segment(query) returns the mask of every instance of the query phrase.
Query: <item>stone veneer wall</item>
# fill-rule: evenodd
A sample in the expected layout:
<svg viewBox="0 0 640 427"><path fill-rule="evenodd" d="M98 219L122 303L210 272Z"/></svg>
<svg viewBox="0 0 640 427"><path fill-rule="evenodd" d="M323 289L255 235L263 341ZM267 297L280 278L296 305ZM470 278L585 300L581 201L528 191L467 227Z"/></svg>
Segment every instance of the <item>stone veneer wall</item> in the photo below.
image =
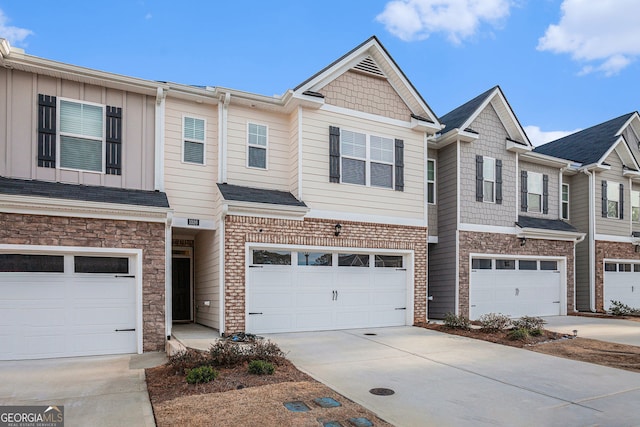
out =
<svg viewBox="0 0 640 427"><path fill-rule="evenodd" d="M244 331L245 325L245 246L246 242L292 245L327 246L379 249L413 250L415 254L414 277L414 323L424 322L426 318L427 261L427 227L417 227L356 222L339 221L342 225L342 231L339 237L334 237L334 227L337 220L306 219L302 221L238 216L226 216L225 221L225 334Z"/></svg>
<svg viewBox="0 0 640 427"><path fill-rule="evenodd" d="M538 256L551 256L566 257L566 269L567 313L574 312L574 243L570 241L527 239L526 244L522 247L520 239L513 235L504 234L471 232L459 231L459 314L469 316L469 293L470 253Z"/></svg>
<svg viewBox="0 0 640 427"><path fill-rule="evenodd" d="M142 303L143 313L143 351L163 351L165 343L165 224L159 223L83 218L0 213L0 243L7 244L112 248L143 249L143 299Z"/></svg>
<svg viewBox="0 0 640 427"><path fill-rule="evenodd" d="M601 241L595 240L595 295L596 311L600 312L604 312L604 259L617 259L640 260L640 253L636 253L634 245L630 243L626 243L605 241Z"/></svg>

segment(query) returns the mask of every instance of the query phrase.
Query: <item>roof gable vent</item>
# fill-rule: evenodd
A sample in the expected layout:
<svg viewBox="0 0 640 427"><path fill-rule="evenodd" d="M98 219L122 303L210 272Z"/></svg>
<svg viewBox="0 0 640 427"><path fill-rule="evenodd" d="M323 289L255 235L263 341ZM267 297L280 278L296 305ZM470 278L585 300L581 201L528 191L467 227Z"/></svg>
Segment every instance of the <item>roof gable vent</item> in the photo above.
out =
<svg viewBox="0 0 640 427"><path fill-rule="evenodd" d="M386 78L386 77L382 70L378 66L376 62L369 56L366 56L362 61L352 68L352 70L361 72L378 77Z"/></svg>

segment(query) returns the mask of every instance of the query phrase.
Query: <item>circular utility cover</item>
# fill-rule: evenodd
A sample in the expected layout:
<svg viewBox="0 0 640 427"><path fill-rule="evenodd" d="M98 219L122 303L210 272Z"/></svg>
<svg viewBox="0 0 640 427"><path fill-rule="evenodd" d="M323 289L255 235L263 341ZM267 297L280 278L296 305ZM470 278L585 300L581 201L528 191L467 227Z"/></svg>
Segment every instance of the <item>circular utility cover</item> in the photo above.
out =
<svg viewBox="0 0 640 427"><path fill-rule="evenodd" d="M387 396L395 394L395 391L391 389L385 388L374 388L368 391L370 392L370 393L375 395L382 396Z"/></svg>

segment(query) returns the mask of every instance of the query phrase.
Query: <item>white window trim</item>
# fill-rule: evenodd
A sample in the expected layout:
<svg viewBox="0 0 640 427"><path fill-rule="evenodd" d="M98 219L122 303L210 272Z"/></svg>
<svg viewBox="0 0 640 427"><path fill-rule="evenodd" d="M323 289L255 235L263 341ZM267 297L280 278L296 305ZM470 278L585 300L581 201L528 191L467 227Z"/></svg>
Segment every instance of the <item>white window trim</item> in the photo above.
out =
<svg viewBox="0 0 640 427"><path fill-rule="evenodd" d="M640 203L638 206L634 206L634 193L640 193L640 191L631 189L631 219L633 223L640 223L640 214L638 220L634 221L633 218L633 209L636 208L640 208Z"/></svg>
<svg viewBox="0 0 640 427"><path fill-rule="evenodd" d="M370 134L361 130L345 129L340 128L340 133L340 184L351 185L362 187L367 187L385 190L395 190L395 138L386 135L378 134ZM365 135L365 144L366 158L354 157L355 156L344 155L342 151L342 134L343 130L355 133L359 133ZM342 166L342 158L365 161L365 185L346 182L343 181ZM375 160L371 160L370 139L371 136L389 139L393 142L392 149L393 159L391 163L387 162ZM391 186L387 187L371 185L371 163L389 165L392 167L391 176Z"/></svg>
<svg viewBox="0 0 640 427"><path fill-rule="evenodd" d="M246 129L246 167L250 169L266 171L269 167L269 127L267 124L255 122L247 122ZM251 124L265 127L266 131L266 144L265 146L254 144L249 144L249 127ZM265 167L263 168L249 165L249 154L250 148L256 148L265 150Z"/></svg>
<svg viewBox="0 0 640 427"><path fill-rule="evenodd" d="M206 166L207 150L207 146L206 142L207 138L207 122L206 118L188 114L182 114L181 125L181 163L190 165L201 166ZM184 134L185 124L185 118L195 119L204 121L204 140L200 141L194 139L190 139L186 138ZM185 151L185 142L198 143L203 144L203 163L189 162L191 161L185 161L184 157Z"/></svg>
<svg viewBox="0 0 640 427"><path fill-rule="evenodd" d="M611 181L607 181L607 219L620 219L620 198L619 193L620 183ZM609 203L613 201L617 203L617 216L609 216L609 209L608 207ZM613 188L613 185L615 188L615 199L609 197L609 188Z"/></svg>
<svg viewBox="0 0 640 427"><path fill-rule="evenodd" d="M568 221L570 218L570 185L562 182L561 187L561 218ZM567 214L566 219L563 215L564 209L563 210L565 203L567 207ZM564 189L566 186L567 201L563 200L564 193Z"/></svg>
<svg viewBox="0 0 640 427"><path fill-rule="evenodd" d="M483 156L483 203L487 203L494 204L496 203L496 159L492 157ZM494 176L492 180L486 178L484 172L485 163L487 159L493 161ZM484 195L484 182L493 182L493 187L492 200L488 200Z"/></svg>
<svg viewBox="0 0 640 427"><path fill-rule="evenodd" d="M527 212L538 213L542 213L543 209L544 177L543 173L527 171ZM535 195L540 197L539 210L531 210L531 203L529 203L529 195ZM530 179L534 177L539 177L540 182L541 186L541 193L536 193L531 190L532 179Z"/></svg>
<svg viewBox="0 0 640 427"><path fill-rule="evenodd" d="M437 199L436 182L437 178L436 165L436 160L434 159L428 158L427 161L426 179L427 187L427 203L431 205L433 205L437 204ZM433 201L431 202L428 201L428 184L431 184L429 183L433 183ZM430 162L433 163L433 179L431 182L428 178L428 165Z"/></svg>
<svg viewBox="0 0 640 427"><path fill-rule="evenodd" d="M62 170L68 170L89 173L98 173L105 174L106 172L105 159L106 147L106 128L105 124L106 118L106 106L103 104L69 98L58 97L56 101L56 168ZM102 108L102 118L101 155L101 171L97 171L64 167L61 166L61 146L61 136L69 136L83 139L98 140L97 138L79 134L63 133L60 126L61 116L61 109L60 105L62 101L86 105L90 105Z"/></svg>

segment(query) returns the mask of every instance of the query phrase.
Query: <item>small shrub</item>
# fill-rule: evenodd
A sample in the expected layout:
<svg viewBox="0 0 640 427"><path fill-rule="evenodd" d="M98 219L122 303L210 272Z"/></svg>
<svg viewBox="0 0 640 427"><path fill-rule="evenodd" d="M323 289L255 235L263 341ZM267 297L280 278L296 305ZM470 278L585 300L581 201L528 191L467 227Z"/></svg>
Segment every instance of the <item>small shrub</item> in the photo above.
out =
<svg viewBox="0 0 640 427"><path fill-rule="evenodd" d="M206 365L190 369L187 374L186 379L187 383L192 384L207 383L214 380L218 377L218 372L211 366Z"/></svg>
<svg viewBox="0 0 640 427"><path fill-rule="evenodd" d="M276 369L272 363L262 360L252 360L248 366L248 372L252 374L259 375L272 375Z"/></svg>
<svg viewBox="0 0 640 427"><path fill-rule="evenodd" d="M512 322L515 329L524 329L530 332L534 330L542 330L543 326L546 322L542 318L538 317L524 316L519 319L515 320Z"/></svg>
<svg viewBox="0 0 640 427"><path fill-rule="evenodd" d="M248 348L248 355L250 359L255 359L269 362L277 364L285 358L286 354L279 348L277 344L269 340L257 340L251 344Z"/></svg>
<svg viewBox="0 0 640 427"><path fill-rule="evenodd" d="M193 349L188 349L179 352L168 358L168 364L174 368L179 374L183 375L191 369L201 366L207 362L206 354Z"/></svg>
<svg viewBox="0 0 640 427"><path fill-rule="evenodd" d="M209 350L209 363L215 366L219 366L232 367L244 362L247 358L247 351L246 349L248 345L235 343L231 341L223 340L219 340L214 344L212 344Z"/></svg>
<svg viewBox="0 0 640 427"><path fill-rule="evenodd" d="M507 316L503 314L499 313L488 313L480 316L478 320L480 324L482 331L489 332L493 332L502 330L507 328L511 323L511 319Z"/></svg>
<svg viewBox="0 0 640 427"><path fill-rule="evenodd" d="M528 333L532 336L541 336L543 333L543 329L531 329L533 330L528 330Z"/></svg>
<svg viewBox="0 0 640 427"><path fill-rule="evenodd" d="M456 315L453 313L447 313L444 319L444 325L449 328L456 329L463 329L468 330L470 327L470 323L469 319L465 316L461 315Z"/></svg>
<svg viewBox="0 0 640 427"><path fill-rule="evenodd" d="M640 314L640 309L633 308L619 301L611 300L611 305L609 309L609 313L616 316L621 316L636 315Z"/></svg>
<svg viewBox="0 0 640 427"><path fill-rule="evenodd" d="M514 340L525 341L530 335L528 330L523 328L517 328L510 331L509 330L508 337L512 340Z"/></svg>

